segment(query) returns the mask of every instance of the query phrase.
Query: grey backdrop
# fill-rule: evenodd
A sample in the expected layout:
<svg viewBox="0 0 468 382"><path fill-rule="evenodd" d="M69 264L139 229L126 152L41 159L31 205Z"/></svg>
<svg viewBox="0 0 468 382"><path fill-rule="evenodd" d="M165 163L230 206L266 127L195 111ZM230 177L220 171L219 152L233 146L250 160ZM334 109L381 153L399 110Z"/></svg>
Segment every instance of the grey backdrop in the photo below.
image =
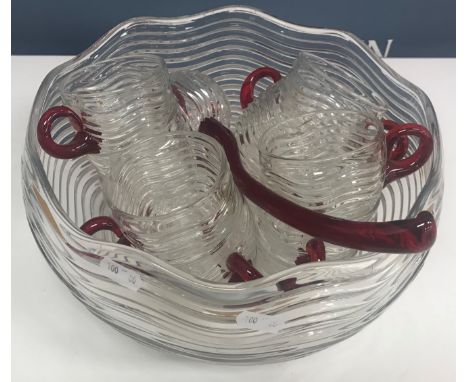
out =
<svg viewBox="0 0 468 382"><path fill-rule="evenodd" d="M304 25L342 29L352 32L364 40L369 41L372 48L383 55L394 57L455 57L455 0L308 0L256 0L243 3L256 7L268 13L288 21ZM12 54L48 54L61 55L78 54L108 30L123 20L136 16L155 16L164 17L188 15L216 7L239 3L222 0L108 0L12 0Z"/></svg>

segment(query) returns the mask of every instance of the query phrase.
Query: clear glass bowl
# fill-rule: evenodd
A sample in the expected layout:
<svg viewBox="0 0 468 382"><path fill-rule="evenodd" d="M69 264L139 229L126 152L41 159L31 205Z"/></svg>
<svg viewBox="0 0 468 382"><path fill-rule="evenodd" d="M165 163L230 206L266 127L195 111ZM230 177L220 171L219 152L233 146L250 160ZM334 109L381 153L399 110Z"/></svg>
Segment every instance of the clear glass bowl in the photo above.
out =
<svg viewBox="0 0 468 382"><path fill-rule="evenodd" d="M72 68L131 52L152 51L164 58L170 70L193 68L209 75L222 86L230 103L232 127L240 116L239 90L246 75L258 66L271 66L286 74L299 51L307 51L344 66L352 66L352 71L368 81L390 107L385 117L396 121L421 123L430 130L434 139L434 152L427 164L414 174L389 184L383 191L377 212L377 222L416 216L423 209L439 217L443 187L441 142L435 113L427 96L418 88L399 76L352 34L334 30L308 28L287 23L251 8L231 6L188 17L168 19L135 18L118 25L80 55L50 72L39 89L32 109L22 164L24 197L29 224L40 248L51 267L75 295L90 311L122 332L148 344L188 356L231 363L257 363L278 361L301 357L351 336L379 315L402 291L420 269L428 252L413 254L362 253L359 257L345 261L329 261L305 264L247 283L226 284L202 281L135 248L114 244L115 238L109 233L100 232L92 238L78 228L91 217L112 214L104 199L98 176L86 157L71 161L55 159L44 153L37 143L36 127L41 114L49 107L60 104L58 83L63 75ZM100 258L107 258L145 271L140 274L141 284L137 291L129 289L110 278L98 264ZM246 315L245 311L268 315L273 320L281 319L284 323L278 332L265 330L264 324L251 329L239 324ZM64 144L73 137L74 131L67 120L56 124L54 139ZM257 84L261 91L270 83L265 80ZM415 142L410 140L410 147L414 148Z"/></svg>

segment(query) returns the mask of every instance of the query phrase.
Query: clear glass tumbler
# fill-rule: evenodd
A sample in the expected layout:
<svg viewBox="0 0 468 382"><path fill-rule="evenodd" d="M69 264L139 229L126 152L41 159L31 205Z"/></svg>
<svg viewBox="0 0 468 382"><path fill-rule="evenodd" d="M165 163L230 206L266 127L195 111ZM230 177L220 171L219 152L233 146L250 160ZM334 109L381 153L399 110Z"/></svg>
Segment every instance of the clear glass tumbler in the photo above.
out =
<svg viewBox="0 0 468 382"><path fill-rule="evenodd" d="M374 117L354 111L337 109L319 112L288 120L265 131L260 140L260 160L263 183L273 191L291 201L308 209L335 217L358 221L374 221L377 206L385 180L386 149L384 128L381 122ZM258 270L264 274L270 274L294 265L298 256L305 255L307 244L312 238L280 221L259 208L254 207L259 235L259 247L256 265ZM325 243L327 260L336 260L354 255L358 251Z"/></svg>
<svg viewBox="0 0 468 382"><path fill-rule="evenodd" d="M139 144L123 156L114 156L110 176L104 180L104 189L115 219L126 237L133 245L166 261L174 266L200 278L217 281L228 281L226 259L231 253L238 252L248 259L254 260L256 252L255 237L255 228L250 210L233 181L225 154L222 148L213 138L198 132L185 132L181 131L148 136L140 140Z"/></svg>
<svg viewBox="0 0 468 382"><path fill-rule="evenodd" d="M102 176L109 172L109 156L116 152L121 152L126 150L136 142L140 133L145 130L170 131L185 127L178 120L178 107L176 98L171 90L169 74L162 58L155 55L140 54L117 57L94 63L72 71L63 77L59 85L60 92L63 103L77 113L80 118L87 133L98 140L100 148L99 155L91 155L89 158Z"/></svg>
<svg viewBox="0 0 468 382"><path fill-rule="evenodd" d="M236 127L242 156L246 166L254 176L259 176L260 172L258 160L258 140L268 127L278 124L282 121L317 111L339 109L360 111L369 114L374 114L380 118L386 110L385 102L359 74L353 72L347 67L337 65L310 53L300 52L288 74L284 77L275 69L267 67L258 68L249 74L243 84L241 91L241 104L245 109ZM270 86L255 99L254 92L256 83L263 77L270 77L276 82Z"/></svg>

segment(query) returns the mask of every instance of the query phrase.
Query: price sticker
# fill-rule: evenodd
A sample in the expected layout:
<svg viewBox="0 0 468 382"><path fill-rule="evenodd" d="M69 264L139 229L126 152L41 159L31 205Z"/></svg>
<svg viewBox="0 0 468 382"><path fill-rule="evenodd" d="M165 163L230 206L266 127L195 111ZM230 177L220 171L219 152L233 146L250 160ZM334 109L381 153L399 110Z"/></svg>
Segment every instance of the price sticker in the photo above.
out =
<svg viewBox="0 0 468 382"><path fill-rule="evenodd" d="M284 319L279 316L273 316L259 313L244 311L236 317L236 321L239 328L244 328L256 330L261 332L272 333L276 333L284 327L285 323Z"/></svg>
<svg viewBox="0 0 468 382"><path fill-rule="evenodd" d="M105 275L118 283L123 286L124 286L133 291L137 291L141 286L141 280L140 275L136 272L119 264L111 259L104 258L99 262L99 267L104 271Z"/></svg>

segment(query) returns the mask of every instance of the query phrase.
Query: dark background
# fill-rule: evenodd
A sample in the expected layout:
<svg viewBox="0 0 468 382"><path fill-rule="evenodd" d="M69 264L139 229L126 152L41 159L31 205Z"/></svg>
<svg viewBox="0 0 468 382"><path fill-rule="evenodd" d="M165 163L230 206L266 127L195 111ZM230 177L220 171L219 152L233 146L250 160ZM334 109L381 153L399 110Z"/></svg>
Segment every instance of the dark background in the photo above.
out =
<svg viewBox="0 0 468 382"><path fill-rule="evenodd" d="M389 39L393 39L388 56L393 57L455 57L455 0L308 0L257 0L244 2L243 4L253 6L282 19L302 25L340 29L352 32L365 41L374 40L383 55ZM73 55L80 53L107 31L122 21L135 16L147 16L168 17L188 15L213 8L237 3L231 1L215 0L108 0L12 0L12 54Z"/></svg>

